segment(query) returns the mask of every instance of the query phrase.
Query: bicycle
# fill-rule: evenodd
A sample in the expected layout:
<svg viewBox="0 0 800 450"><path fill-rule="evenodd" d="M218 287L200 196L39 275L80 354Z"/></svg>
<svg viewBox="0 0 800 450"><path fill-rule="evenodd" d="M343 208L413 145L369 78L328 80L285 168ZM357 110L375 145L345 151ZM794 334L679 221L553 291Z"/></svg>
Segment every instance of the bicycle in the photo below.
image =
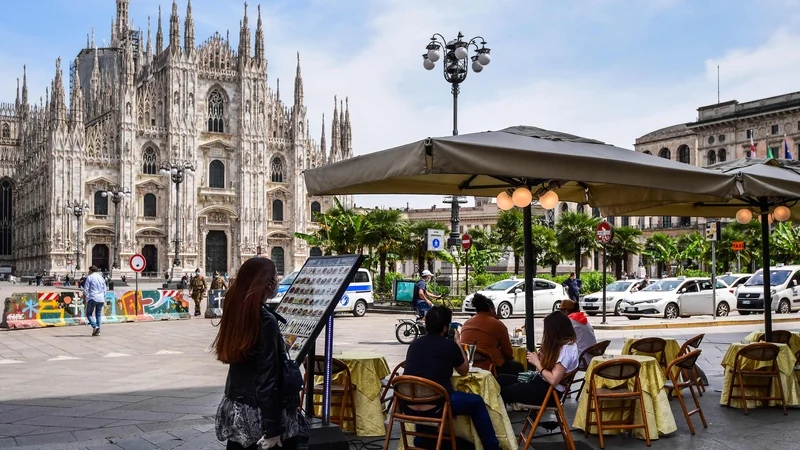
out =
<svg viewBox="0 0 800 450"><path fill-rule="evenodd" d="M398 323L396 326L395 334L398 341L403 344L410 344L418 338L426 333L424 319L424 314L415 308L413 311L417 317L414 319L398 319ZM441 299L438 300L441 304L452 309L452 304L445 294ZM436 301L432 302L436 305Z"/></svg>

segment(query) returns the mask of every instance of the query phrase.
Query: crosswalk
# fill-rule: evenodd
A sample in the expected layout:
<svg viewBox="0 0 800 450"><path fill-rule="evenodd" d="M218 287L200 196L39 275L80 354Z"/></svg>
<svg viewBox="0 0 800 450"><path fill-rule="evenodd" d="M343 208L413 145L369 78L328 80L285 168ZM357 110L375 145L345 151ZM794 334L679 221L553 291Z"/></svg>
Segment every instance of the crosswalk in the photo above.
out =
<svg viewBox="0 0 800 450"><path fill-rule="evenodd" d="M133 355L125 353L115 352L111 352L101 356L103 358L122 358L134 356L152 356L175 355L182 354L185 352L163 349L151 354L143 354ZM48 362L54 362L76 360L80 360L84 358L70 355L57 355L59 356L52 357L46 360ZM28 361L10 358L0 358L0 365L23 364Z"/></svg>

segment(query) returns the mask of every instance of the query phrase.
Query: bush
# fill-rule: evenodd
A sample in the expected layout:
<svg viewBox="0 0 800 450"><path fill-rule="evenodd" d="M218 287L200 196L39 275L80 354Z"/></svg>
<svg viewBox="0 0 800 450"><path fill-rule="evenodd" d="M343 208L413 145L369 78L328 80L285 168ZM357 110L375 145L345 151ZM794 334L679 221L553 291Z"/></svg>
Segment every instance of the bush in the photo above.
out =
<svg viewBox="0 0 800 450"><path fill-rule="evenodd" d="M682 275L686 277L699 277L710 278L711 274L710 273L695 269L685 269Z"/></svg>
<svg viewBox="0 0 800 450"><path fill-rule="evenodd" d="M385 288L382 289L379 285L380 284L379 273L375 272L373 275L373 289L376 293L378 292L385 293L390 293L393 285L393 280L402 280L406 278L403 274L396 272L386 272L385 277Z"/></svg>
<svg viewBox="0 0 800 450"><path fill-rule="evenodd" d="M581 279L583 283L581 290L581 294L585 295L591 293L601 291L603 287L603 282L602 284L603 277L602 272L592 271L594 272L586 272L581 274ZM607 273L607 285L615 281L616 281L615 277Z"/></svg>
<svg viewBox="0 0 800 450"><path fill-rule="evenodd" d="M470 277L470 290L473 292L483 289L488 286L494 283L510 278L513 274L509 273L496 274L483 273L479 274L476 274Z"/></svg>

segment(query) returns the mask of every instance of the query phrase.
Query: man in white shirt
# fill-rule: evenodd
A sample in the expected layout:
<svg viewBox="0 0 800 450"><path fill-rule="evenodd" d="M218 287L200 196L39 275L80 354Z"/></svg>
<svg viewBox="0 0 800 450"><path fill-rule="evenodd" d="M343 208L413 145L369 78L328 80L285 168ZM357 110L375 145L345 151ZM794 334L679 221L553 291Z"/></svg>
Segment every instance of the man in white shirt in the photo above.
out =
<svg viewBox="0 0 800 450"><path fill-rule="evenodd" d="M83 287L84 298L86 302L86 313L89 323L93 329L92 336L100 336L100 331L101 319L103 314L103 310L105 303L106 283L97 266L92 265L89 269L90 274L85 281Z"/></svg>

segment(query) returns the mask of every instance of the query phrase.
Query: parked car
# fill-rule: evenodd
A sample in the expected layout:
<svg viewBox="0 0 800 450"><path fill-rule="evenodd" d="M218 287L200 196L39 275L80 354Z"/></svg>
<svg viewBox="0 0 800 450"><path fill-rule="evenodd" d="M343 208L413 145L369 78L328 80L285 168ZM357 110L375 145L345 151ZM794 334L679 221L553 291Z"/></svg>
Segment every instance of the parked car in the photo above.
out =
<svg viewBox="0 0 800 450"><path fill-rule="evenodd" d="M736 274L728 272L727 274L717 276L717 279L723 281L728 287L730 293L735 295L735 289L749 280L752 274Z"/></svg>
<svg viewBox="0 0 800 450"><path fill-rule="evenodd" d="M622 304L622 299L632 293L640 290L652 283L654 281L647 279L633 279L631 280L622 280L616 281L606 286L606 312L618 316L622 314L621 306ZM599 291L585 296L581 303L581 307L588 315L593 316L602 313L603 292Z"/></svg>
<svg viewBox="0 0 800 450"><path fill-rule="evenodd" d="M794 312L800 309L800 265L783 266L779 265L770 269L771 303L771 309L779 313L785 313ZM753 312L764 312L764 300L763 291L764 287L763 270L759 270L742 285L736 288L735 295L740 314L747 315Z"/></svg>
<svg viewBox="0 0 800 450"><path fill-rule="evenodd" d="M348 286L344 294L340 299L334 311L335 313L344 312L352 313L356 317L360 317L364 316L368 308L374 304L373 288L371 274L367 269L359 268L353 280ZM279 303L294 281L299 272L292 272L279 282L278 289L275 297L267 300L268 306L274 309Z"/></svg>
<svg viewBox="0 0 800 450"><path fill-rule="evenodd" d="M643 317L662 317L668 319L698 315L712 315L714 311L712 283L709 278L692 277L692 278L676 277L678 278L666 278L659 280L640 291L628 295L621 304L623 314L631 320L637 320ZM716 316L727 316L736 306L735 297L729 292L728 287L723 281L717 279L716 292Z"/></svg>
<svg viewBox="0 0 800 450"><path fill-rule="evenodd" d="M525 314L525 285L523 280L510 279L497 282L477 292L489 297L493 302L499 317L505 319L514 314ZM536 278L534 282L534 314L543 314L559 310L562 301L568 299L566 291L562 286L550 281ZM465 299L462 306L462 311L466 313L474 313L476 309L471 305L474 294L470 294Z"/></svg>

